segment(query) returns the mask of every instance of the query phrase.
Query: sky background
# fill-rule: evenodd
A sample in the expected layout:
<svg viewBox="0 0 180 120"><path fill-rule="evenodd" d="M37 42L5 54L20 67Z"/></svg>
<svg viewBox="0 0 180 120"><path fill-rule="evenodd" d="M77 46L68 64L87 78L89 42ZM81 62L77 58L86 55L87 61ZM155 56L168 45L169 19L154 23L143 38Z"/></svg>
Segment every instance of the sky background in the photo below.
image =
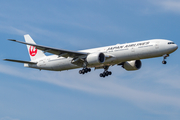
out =
<svg viewBox="0 0 180 120"><path fill-rule="evenodd" d="M143 66L139 71L128 72L119 66L115 66L110 68L114 75L104 78L99 78L99 74L104 70L97 70L87 74L83 75L78 74L79 69L60 72L41 71L33 69L24 68L23 64L7 62L3 61L4 58L26 60L30 60L27 50L25 45L7 41L7 39L16 39L24 42L23 34L30 34L37 44L76 51L78 50L113 45L119 43L125 43L151 39L157 38L164 39L168 39L173 41L180 46L180 0L86 0L12 0L0 0L0 36L1 40L0 51L0 120L68 120L118 120L122 119L129 120L180 120L180 55L178 50L167 59L168 65L162 65L163 58L157 58L142 60Z"/></svg>

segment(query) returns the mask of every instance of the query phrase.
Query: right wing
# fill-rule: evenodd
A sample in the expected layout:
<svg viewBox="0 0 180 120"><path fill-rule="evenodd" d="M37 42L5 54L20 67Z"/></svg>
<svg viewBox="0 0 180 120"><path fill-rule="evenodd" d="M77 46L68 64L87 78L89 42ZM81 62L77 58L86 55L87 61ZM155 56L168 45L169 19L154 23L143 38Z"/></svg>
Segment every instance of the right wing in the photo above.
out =
<svg viewBox="0 0 180 120"><path fill-rule="evenodd" d="M77 58L81 56L82 56L86 57L88 54L89 53L79 52L73 51L61 49L54 48L40 45L29 43L19 41L12 39L8 39L8 40L24 44L28 45L33 46L37 49L42 50L42 51L57 55L60 57L67 57L65 58L69 57L73 58Z"/></svg>

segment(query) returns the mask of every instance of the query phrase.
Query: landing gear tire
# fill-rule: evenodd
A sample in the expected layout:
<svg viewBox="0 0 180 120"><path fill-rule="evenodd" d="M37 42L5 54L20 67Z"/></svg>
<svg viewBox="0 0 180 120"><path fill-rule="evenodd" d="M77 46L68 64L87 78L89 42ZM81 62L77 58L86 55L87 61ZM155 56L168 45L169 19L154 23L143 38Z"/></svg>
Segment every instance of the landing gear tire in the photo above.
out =
<svg viewBox="0 0 180 120"><path fill-rule="evenodd" d="M92 70L89 68L85 68L81 70L79 70L79 74L84 74L90 72Z"/></svg>
<svg viewBox="0 0 180 120"><path fill-rule="evenodd" d="M82 70L79 70L79 74L82 74Z"/></svg>
<svg viewBox="0 0 180 120"><path fill-rule="evenodd" d="M103 72L103 78L107 77L106 76L105 72L104 74Z"/></svg>
<svg viewBox="0 0 180 120"><path fill-rule="evenodd" d="M88 72L91 72L91 69L89 68L87 68Z"/></svg>
<svg viewBox="0 0 180 120"><path fill-rule="evenodd" d="M89 71L86 69L84 69L84 72L87 73Z"/></svg>
<svg viewBox="0 0 180 120"><path fill-rule="evenodd" d="M100 73L100 77L103 77L103 75L104 74Z"/></svg>
<svg viewBox="0 0 180 120"><path fill-rule="evenodd" d="M166 61L162 61L162 64L167 64L167 62Z"/></svg>
<svg viewBox="0 0 180 120"><path fill-rule="evenodd" d="M107 76L109 75L109 72L108 71L104 72L106 77Z"/></svg>
<svg viewBox="0 0 180 120"><path fill-rule="evenodd" d="M110 71L105 71L102 73L100 73L100 77L104 77L103 78L107 76L112 75L112 72Z"/></svg>

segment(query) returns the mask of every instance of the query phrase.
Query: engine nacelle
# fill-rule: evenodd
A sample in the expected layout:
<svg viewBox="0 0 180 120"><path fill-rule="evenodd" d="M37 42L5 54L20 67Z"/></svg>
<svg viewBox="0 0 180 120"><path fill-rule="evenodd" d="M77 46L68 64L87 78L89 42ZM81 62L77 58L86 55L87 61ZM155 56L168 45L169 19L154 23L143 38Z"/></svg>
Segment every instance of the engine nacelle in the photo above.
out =
<svg viewBox="0 0 180 120"><path fill-rule="evenodd" d="M139 70L141 68L142 64L140 60L135 60L131 61L128 61L124 63L123 68L127 70L128 71Z"/></svg>
<svg viewBox="0 0 180 120"><path fill-rule="evenodd" d="M102 53L92 53L88 55L86 59L89 65L96 65L101 64L105 62L105 55Z"/></svg>

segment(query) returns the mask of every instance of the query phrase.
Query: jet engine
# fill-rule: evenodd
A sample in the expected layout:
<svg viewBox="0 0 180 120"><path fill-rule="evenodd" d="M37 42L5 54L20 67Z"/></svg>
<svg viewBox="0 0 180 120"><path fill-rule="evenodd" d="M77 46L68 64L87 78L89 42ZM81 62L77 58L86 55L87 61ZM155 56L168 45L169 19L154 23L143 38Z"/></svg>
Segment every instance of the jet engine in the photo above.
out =
<svg viewBox="0 0 180 120"><path fill-rule="evenodd" d="M141 68L142 64L140 60L134 60L132 61L126 61L123 65L122 67L128 71L139 70Z"/></svg>
<svg viewBox="0 0 180 120"><path fill-rule="evenodd" d="M86 59L89 65L96 65L101 64L105 62L105 55L102 53L92 53L88 55Z"/></svg>

